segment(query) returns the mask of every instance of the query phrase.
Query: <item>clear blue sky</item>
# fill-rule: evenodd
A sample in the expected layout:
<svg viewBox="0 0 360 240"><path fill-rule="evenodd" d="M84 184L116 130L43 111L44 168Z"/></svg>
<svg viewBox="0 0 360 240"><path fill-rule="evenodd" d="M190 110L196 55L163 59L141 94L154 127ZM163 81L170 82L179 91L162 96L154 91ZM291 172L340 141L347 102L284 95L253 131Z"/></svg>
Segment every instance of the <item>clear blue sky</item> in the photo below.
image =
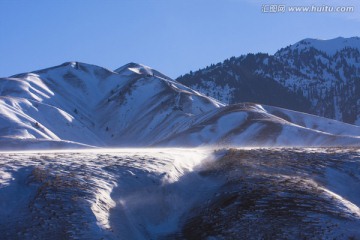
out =
<svg viewBox="0 0 360 240"><path fill-rule="evenodd" d="M360 8L356 7L354 13L282 13L272 14L260 12L263 3L283 3L289 5L310 4L355 5L356 1L330 0L319 0L304 1L290 0L145 0L0 0L0 76L7 76L57 65L67 61L79 61L99 65L113 70L129 62L139 62L152 67L174 78L191 70L196 70L212 63L216 63L230 57L252 52L262 52L273 53L280 48L308 37L326 39L342 36L346 37L359 36L360 16Z"/></svg>

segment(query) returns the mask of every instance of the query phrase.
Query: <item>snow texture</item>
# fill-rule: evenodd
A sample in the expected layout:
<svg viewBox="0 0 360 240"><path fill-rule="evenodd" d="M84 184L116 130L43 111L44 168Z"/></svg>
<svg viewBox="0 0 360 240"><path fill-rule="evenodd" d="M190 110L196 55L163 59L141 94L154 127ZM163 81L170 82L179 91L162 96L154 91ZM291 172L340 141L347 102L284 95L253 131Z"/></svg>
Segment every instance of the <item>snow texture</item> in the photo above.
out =
<svg viewBox="0 0 360 240"><path fill-rule="evenodd" d="M214 152L210 149L167 149L106 149L98 150L15 152L0 153L0 225L1 239L267 239L356 239L360 237L360 196L356 190L360 185L359 164L360 158L359 151L354 148L309 148L295 149L273 148L221 149Z"/></svg>

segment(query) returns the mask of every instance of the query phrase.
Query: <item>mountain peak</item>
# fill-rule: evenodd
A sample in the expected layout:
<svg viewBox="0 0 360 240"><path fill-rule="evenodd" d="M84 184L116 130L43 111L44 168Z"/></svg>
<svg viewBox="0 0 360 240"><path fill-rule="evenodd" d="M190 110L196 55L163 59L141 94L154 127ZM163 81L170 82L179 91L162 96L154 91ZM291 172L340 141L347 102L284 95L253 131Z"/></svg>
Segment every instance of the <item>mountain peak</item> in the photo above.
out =
<svg viewBox="0 0 360 240"><path fill-rule="evenodd" d="M76 70L90 71L88 70L92 69L106 69L104 68L93 64L83 63L85 62L74 61L70 61L54 67L52 68L61 68L65 67L68 68L72 68ZM108 70L107 68L106 70Z"/></svg>
<svg viewBox="0 0 360 240"><path fill-rule="evenodd" d="M143 64L136 63L132 62L129 63L113 71L119 74L124 74L128 75L129 73L150 76L154 76L168 80L172 80L171 78L165 75L160 72L149 67Z"/></svg>
<svg viewBox="0 0 360 240"><path fill-rule="evenodd" d="M149 75L153 75L154 70L147 66L142 64L131 62L121 67L116 69L114 72L120 73L124 71L129 70L137 74Z"/></svg>
<svg viewBox="0 0 360 240"><path fill-rule="evenodd" d="M345 48L351 48L358 49L360 52L360 38L358 37L353 37L347 38L341 37L337 37L337 38L325 40L319 39L307 38L300 41L284 49L289 49L293 51L295 50L302 51L307 50L311 48L313 48L323 52L330 56L331 56L344 49Z"/></svg>
<svg viewBox="0 0 360 240"><path fill-rule="evenodd" d="M96 65L86 63L75 61L68 61L70 62L65 62L59 65L34 71L22 73L10 76L14 78L21 77L31 74L40 74L47 73L55 71L66 71L64 72L76 70L77 71L79 70L85 72L91 72L95 69L99 71L102 70L107 71L111 71L107 69Z"/></svg>

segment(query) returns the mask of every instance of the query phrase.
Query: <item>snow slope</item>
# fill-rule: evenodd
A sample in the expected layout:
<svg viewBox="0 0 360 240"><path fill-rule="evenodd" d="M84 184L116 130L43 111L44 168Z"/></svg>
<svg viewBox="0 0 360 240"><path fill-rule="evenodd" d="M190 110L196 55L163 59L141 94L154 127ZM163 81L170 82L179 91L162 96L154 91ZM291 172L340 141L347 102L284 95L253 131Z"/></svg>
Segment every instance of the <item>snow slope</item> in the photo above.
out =
<svg viewBox="0 0 360 240"><path fill-rule="evenodd" d="M317 149L230 149L216 161L204 164L199 173L207 179L216 179L224 182L214 196L210 197L205 203L193 206L192 211L184 217L182 228L180 232L182 239L359 239L360 219L359 196L358 191L353 191L359 187L359 177L358 173L359 161L359 152L355 149L333 149L329 148Z"/></svg>
<svg viewBox="0 0 360 240"><path fill-rule="evenodd" d="M185 150L179 149L122 149L118 150L64 151L54 152L0 153L0 230L2 239L50 239L83 239L153 239L177 231L179 219L191 206L210 194L218 186L217 182L204 180L198 175L194 168L207 158L210 162L212 156L208 150L202 149ZM202 192L195 192L198 187L203 188Z"/></svg>
<svg viewBox="0 0 360 240"><path fill-rule="evenodd" d="M202 146L206 145L225 146L328 146L359 145L360 137L360 127L343 123L337 121L275 107L266 106L250 103L243 103L231 105L214 110L200 116L182 126L177 129L176 133L159 143L159 145L172 146L182 144L186 146Z"/></svg>
<svg viewBox="0 0 360 240"><path fill-rule="evenodd" d="M332 148L306 149L257 148L249 149L222 149L215 152L205 149L153 148L155 149L137 149L16 152L0 153L0 227L1 239L161 239L358 239L360 235L360 194L353 189L360 188L360 156L358 150L349 148L336 149Z"/></svg>
<svg viewBox="0 0 360 240"><path fill-rule="evenodd" d="M173 146L225 145L240 146L312 146L359 145L359 127L284 109L247 103L228 106L179 83L159 72L141 64L130 63L113 71L93 65L76 62L68 62L59 66L0 79L0 135L1 149L9 149L44 148L48 145L56 148L89 146L98 147Z"/></svg>

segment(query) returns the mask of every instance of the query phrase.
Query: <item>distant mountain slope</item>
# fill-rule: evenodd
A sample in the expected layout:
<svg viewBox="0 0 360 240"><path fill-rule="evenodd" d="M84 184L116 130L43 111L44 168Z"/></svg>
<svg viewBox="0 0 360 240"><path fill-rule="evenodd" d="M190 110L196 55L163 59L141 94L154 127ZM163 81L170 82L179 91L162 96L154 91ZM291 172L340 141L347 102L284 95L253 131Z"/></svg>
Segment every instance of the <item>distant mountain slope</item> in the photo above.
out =
<svg viewBox="0 0 360 240"><path fill-rule="evenodd" d="M360 38L354 37L352 38L339 38L327 40L306 39L282 49L273 55L263 54L249 54L237 58L233 57L221 63L181 76L176 80L207 95L231 104L247 101L282 107L314 114L353 124L360 125Z"/></svg>
<svg viewBox="0 0 360 240"><path fill-rule="evenodd" d="M360 127L342 123L337 121L279 108L248 103L244 103L226 106L209 112L198 117L188 125L183 127L169 138L164 140L158 145L172 146L181 144L187 146L215 145L222 146L262 146L266 147L275 146L329 146L356 145L360 143Z"/></svg>
<svg viewBox="0 0 360 240"><path fill-rule="evenodd" d="M228 145L251 146L257 145L276 146L308 146L359 145L360 132L359 127L291 111L248 103L228 106L189 88L157 71L140 64L130 63L113 71L97 66L76 62L68 62L59 66L0 79L0 141L2 149L44 148L49 147L106 147L126 147L163 145L180 146ZM280 84L276 83L280 92L284 89ZM298 99L293 99L295 104Z"/></svg>
<svg viewBox="0 0 360 240"><path fill-rule="evenodd" d="M176 80L196 90L226 103L230 104L242 102L254 102L277 106L300 111L307 111L310 106L310 102L300 94L294 92L269 77L259 75L257 72L259 62L261 62L270 56L263 54L258 54L256 55L251 54L238 58L232 58L223 63L219 63L193 73L187 74Z"/></svg>

